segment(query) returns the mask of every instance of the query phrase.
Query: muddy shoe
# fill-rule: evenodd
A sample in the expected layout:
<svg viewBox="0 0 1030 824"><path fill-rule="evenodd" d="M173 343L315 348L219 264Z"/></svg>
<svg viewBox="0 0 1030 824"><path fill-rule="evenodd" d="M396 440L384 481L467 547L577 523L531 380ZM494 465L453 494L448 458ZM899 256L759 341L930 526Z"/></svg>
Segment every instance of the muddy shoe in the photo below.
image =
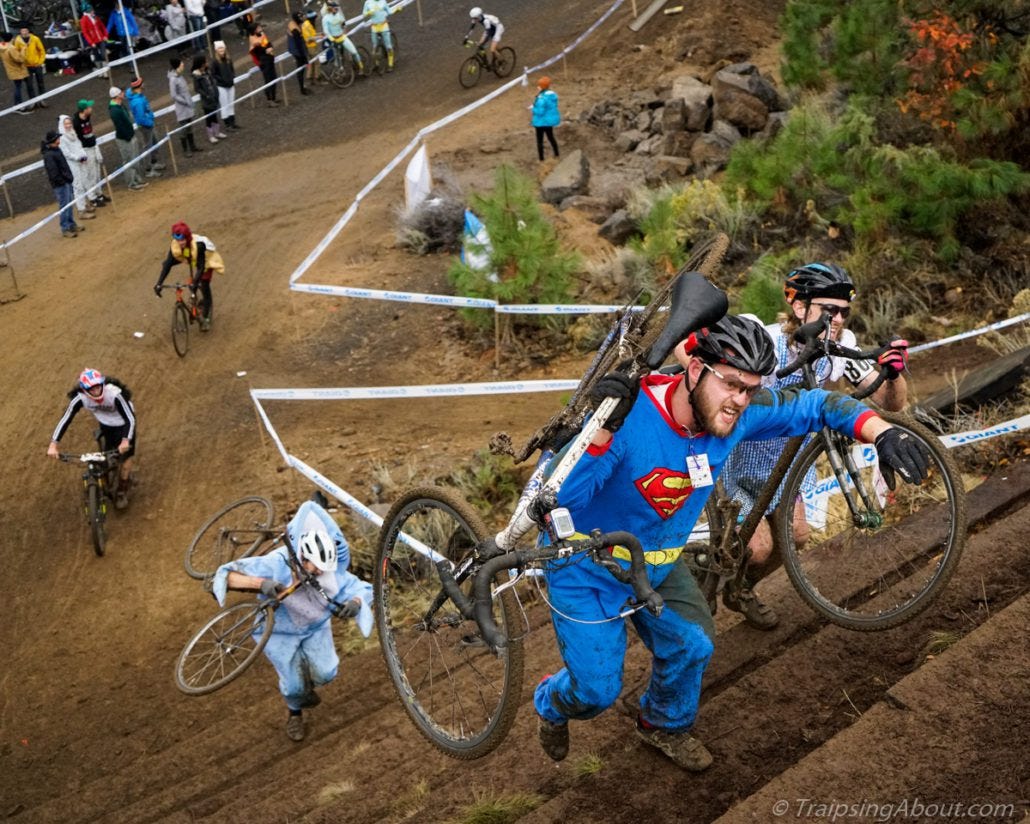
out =
<svg viewBox="0 0 1030 824"><path fill-rule="evenodd" d="M298 742L303 741L306 733L306 729L304 720L302 714L290 714L286 726L286 734L291 741Z"/></svg>
<svg viewBox="0 0 1030 824"><path fill-rule="evenodd" d="M645 728L638 719L636 731L639 738L646 743L660 750L679 766L689 771L698 772L705 770L713 763L713 757L701 742L687 733L670 733L658 728Z"/></svg>
<svg viewBox="0 0 1030 824"><path fill-rule="evenodd" d="M744 588L737 590L727 586L723 592L723 603L728 609L742 614L749 625L762 630L770 630L777 626L779 619L773 609L760 601L751 589Z"/></svg>
<svg viewBox="0 0 1030 824"><path fill-rule="evenodd" d="M556 762L562 761L567 757L569 749L569 732L567 723L554 724L541 717L538 717L538 731L541 747L550 758Z"/></svg>
<svg viewBox="0 0 1030 824"><path fill-rule="evenodd" d="M311 690L300 699L300 702L302 709L308 709L316 707L321 703L321 698L317 693Z"/></svg>

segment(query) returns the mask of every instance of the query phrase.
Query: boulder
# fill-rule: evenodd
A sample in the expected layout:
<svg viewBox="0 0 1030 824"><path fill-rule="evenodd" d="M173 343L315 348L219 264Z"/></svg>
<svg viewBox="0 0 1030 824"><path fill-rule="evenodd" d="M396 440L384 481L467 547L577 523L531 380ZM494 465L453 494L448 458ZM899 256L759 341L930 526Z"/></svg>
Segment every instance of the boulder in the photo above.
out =
<svg viewBox="0 0 1030 824"><path fill-rule="evenodd" d="M636 117L634 126L638 130L646 133L650 131L651 129L653 117L651 109L643 109Z"/></svg>
<svg viewBox="0 0 1030 824"><path fill-rule="evenodd" d="M653 155L659 152L663 142L664 136L660 134L654 134L641 141L634 150L636 154L647 155Z"/></svg>
<svg viewBox="0 0 1030 824"><path fill-rule="evenodd" d="M697 138L691 148L691 158L697 168L705 167L710 172L724 167L729 160L731 145L723 138L711 133L704 133Z"/></svg>
<svg viewBox="0 0 1030 824"><path fill-rule="evenodd" d="M623 208L613 213L600 227L598 231L599 235L605 238L615 245L622 245L637 232L637 227L635 222Z"/></svg>
<svg viewBox="0 0 1030 824"><path fill-rule="evenodd" d="M666 104L662 110L661 127L661 131L666 134L683 131L686 127L686 107L683 98L672 98L666 101Z"/></svg>
<svg viewBox="0 0 1030 824"><path fill-rule="evenodd" d="M556 205L560 203L566 198L573 195L586 193L590 176L589 162L581 150L576 149L564 157L545 179L541 185L541 194L544 201Z"/></svg>
<svg viewBox="0 0 1030 824"><path fill-rule="evenodd" d="M687 175L693 167L693 163L690 158L662 155L652 159L645 171L645 180L650 185L656 185L678 179Z"/></svg>
<svg viewBox="0 0 1030 824"><path fill-rule="evenodd" d="M596 223L602 223L612 214L612 208L608 201L604 198L585 195L573 195L562 200L559 206L559 210L575 209L583 213L587 218Z"/></svg>
<svg viewBox="0 0 1030 824"><path fill-rule="evenodd" d="M690 75L685 75L675 79L672 86L671 99L683 99L685 123L684 128L693 131L703 131L708 121L709 109L712 97L712 87Z"/></svg>
<svg viewBox="0 0 1030 824"><path fill-rule="evenodd" d="M630 104L635 107L654 110L660 108L664 105L664 100L659 96L649 91L641 90L635 90L630 97Z"/></svg>
<svg viewBox="0 0 1030 824"><path fill-rule="evenodd" d="M616 138L614 142L615 146L619 151L628 152L636 148L639 143L647 137L646 133L640 131L636 129L631 129L620 133Z"/></svg>
<svg viewBox="0 0 1030 824"><path fill-rule="evenodd" d="M693 132L679 131L664 134L660 148L661 155L665 155L681 157L689 157L691 148L698 135Z"/></svg>
<svg viewBox="0 0 1030 824"><path fill-rule="evenodd" d="M766 107L767 111L776 111L785 109L785 103L773 84L758 73L746 74L737 73L725 68L715 74L712 81L713 96L717 104L722 93L729 89L733 89L757 97Z"/></svg>
<svg viewBox="0 0 1030 824"><path fill-rule="evenodd" d="M780 132L786 123L789 116L788 112L771 112L767 122L760 135L766 139L772 139Z"/></svg>

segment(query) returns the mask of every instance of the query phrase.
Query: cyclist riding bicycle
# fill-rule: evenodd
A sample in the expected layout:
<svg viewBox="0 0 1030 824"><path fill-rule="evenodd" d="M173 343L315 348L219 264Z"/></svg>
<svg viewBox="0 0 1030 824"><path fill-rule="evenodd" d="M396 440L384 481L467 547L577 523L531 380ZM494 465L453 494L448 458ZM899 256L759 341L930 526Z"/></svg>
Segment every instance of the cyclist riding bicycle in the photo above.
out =
<svg viewBox="0 0 1030 824"><path fill-rule="evenodd" d="M893 486L893 470L910 483L919 483L926 475L926 457L915 443L858 401L821 390L790 391L763 390L762 379L774 370L776 359L772 341L758 322L727 315L717 325L694 332L674 350L686 370L678 375L650 374L637 381L617 371L603 377L595 387L595 400L613 396L620 401L558 493L559 505L568 508L579 534L625 530L637 536L644 548L649 582L664 599L665 608L657 617L645 609L634 612L630 619L653 656L651 679L641 698L636 730L639 737L687 770L700 771L711 765L712 755L689 731L696 717L703 673L713 650L714 624L706 601L681 556L681 548L697 520L730 451L743 439L804 434L826 426L872 444ZM545 571L554 627L565 668L539 682L534 697L541 746L554 761L565 759L569 745L568 720L594 718L615 702L621 692L627 628L619 616L633 596L632 586L617 581L606 569L576 554L549 562ZM611 554L627 569L629 552L616 545Z"/></svg>
<svg viewBox="0 0 1030 824"><path fill-rule="evenodd" d="M190 288L195 291L200 288L204 301L204 316L201 320L201 331L208 331L211 327L213 300L211 280L214 273L224 274L224 263L213 242L207 237L193 233L188 225L183 222L178 222L172 226L170 248L154 288L155 293L160 299L164 281L172 267L183 262L187 262L190 272Z"/></svg>
<svg viewBox="0 0 1030 824"><path fill-rule="evenodd" d="M394 54L393 43L388 21L389 16L398 11L400 7L391 9L386 0L366 0L363 7L363 15L370 23L372 50L374 54L378 41L381 37L387 54L387 72L392 72L394 65Z"/></svg>
<svg viewBox="0 0 1030 824"><path fill-rule="evenodd" d="M504 30L499 18L491 14L485 14L480 7L473 7L469 13L471 21L470 26L464 40L465 44L471 42L471 35L477 25L482 25L484 32L477 44L478 49L483 50L486 42L490 42L491 62L496 63L497 53Z"/></svg>
<svg viewBox="0 0 1030 824"><path fill-rule="evenodd" d="M855 294L854 284L844 268L828 263L811 263L790 271L783 290L790 309L788 320L765 327L776 347L776 368L782 368L795 360L802 346L791 339L798 326L818 320L824 314L831 314L830 333L832 339L850 348L857 348L855 337L845 326ZM749 544L751 552L743 588L724 588L723 599L725 607L743 614L748 624L760 629L771 629L779 623L775 612L757 598L753 590L755 584L779 566L781 561L774 549L770 519L781 495L777 492ZM746 516L758 496L785 446L786 438L759 441L748 441L737 447L727 460L723 478L727 494L741 503L741 516ZM880 364L887 367L888 379L869 397L888 412L901 410L907 402L907 385L902 373L907 363L907 341L898 339L879 359ZM877 373L868 362L833 357L820 359L814 366L819 385L831 384L844 379L861 389L875 380ZM799 500L794 504L793 529L798 547L806 542L809 531L803 503ZM762 382L768 387L779 389L799 384L803 379L799 371L779 379L771 376ZM807 484L814 485L814 475Z"/></svg>
<svg viewBox="0 0 1030 824"><path fill-rule="evenodd" d="M79 376L76 386L68 392L69 404L54 431L47 452L49 457L58 459L60 455L58 446L68 427L80 409L85 408L93 414L100 426L101 440L104 451L118 451L120 460L119 479L115 495L115 507L122 510L128 506L128 493L131 483L132 457L135 453L136 433L135 411L131 401L131 391L119 380L105 376L96 369L86 368Z"/></svg>
<svg viewBox="0 0 1030 824"><path fill-rule="evenodd" d="M359 72L364 72L364 65L356 48L345 33L346 19L340 9L339 3L334 0L330 0L327 4L328 13L323 16L322 24L324 34L332 46L336 58L343 66L343 53L341 49L345 49L350 55Z"/></svg>

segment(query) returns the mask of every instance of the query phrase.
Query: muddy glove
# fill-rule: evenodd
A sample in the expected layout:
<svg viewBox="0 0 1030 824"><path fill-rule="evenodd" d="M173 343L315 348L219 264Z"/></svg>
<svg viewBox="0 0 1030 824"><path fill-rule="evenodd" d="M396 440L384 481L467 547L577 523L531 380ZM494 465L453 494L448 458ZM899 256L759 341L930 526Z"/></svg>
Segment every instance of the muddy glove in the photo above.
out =
<svg viewBox="0 0 1030 824"><path fill-rule="evenodd" d="M156 283L153 288L154 292L157 297L161 298L162 294L162 285Z"/></svg>
<svg viewBox="0 0 1030 824"><path fill-rule="evenodd" d="M279 586L273 579L263 579L259 589L260 593L270 598L276 598L280 590Z"/></svg>
<svg viewBox="0 0 1030 824"><path fill-rule="evenodd" d="M897 471L907 483L918 484L927 478L929 455L924 445L906 433L893 426L876 437L874 444L879 460L879 467L889 489L894 490L896 486L895 471Z"/></svg>
<svg viewBox="0 0 1030 824"><path fill-rule="evenodd" d="M889 342L890 348L880 355L877 359L877 363L886 370L886 380L895 380L907 368L908 352L908 341L903 339L896 339Z"/></svg>
<svg viewBox="0 0 1030 824"><path fill-rule="evenodd" d="M600 379L591 392L591 396L596 406L609 397L619 398L619 402L604 425L604 428L613 433L620 428L633 406L639 391L640 381L631 378L623 372L613 371Z"/></svg>
<svg viewBox="0 0 1030 824"><path fill-rule="evenodd" d="M332 610L333 614L339 618L354 618L359 612L361 607L361 603L359 599L353 598L341 604L334 604Z"/></svg>

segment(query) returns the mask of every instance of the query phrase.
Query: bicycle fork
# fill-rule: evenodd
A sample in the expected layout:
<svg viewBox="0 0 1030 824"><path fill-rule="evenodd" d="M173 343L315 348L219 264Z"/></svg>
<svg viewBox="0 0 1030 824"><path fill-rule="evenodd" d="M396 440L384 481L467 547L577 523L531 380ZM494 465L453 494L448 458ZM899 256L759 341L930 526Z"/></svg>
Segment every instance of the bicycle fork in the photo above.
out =
<svg viewBox="0 0 1030 824"><path fill-rule="evenodd" d="M883 516L877 498L867 489L851 451L840 436L825 428L819 432L825 446L825 453L837 480L840 492L844 496L852 516L853 523L857 528L868 529L877 528L883 524ZM856 499L855 490L862 502Z"/></svg>

